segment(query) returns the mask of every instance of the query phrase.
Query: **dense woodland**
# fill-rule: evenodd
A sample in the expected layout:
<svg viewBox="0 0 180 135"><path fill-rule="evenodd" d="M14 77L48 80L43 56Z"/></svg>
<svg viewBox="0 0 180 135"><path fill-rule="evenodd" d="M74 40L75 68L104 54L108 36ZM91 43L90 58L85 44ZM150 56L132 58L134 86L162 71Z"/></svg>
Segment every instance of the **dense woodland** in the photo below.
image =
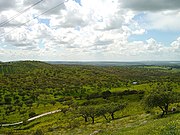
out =
<svg viewBox="0 0 180 135"><path fill-rule="evenodd" d="M99 123L107 123L112 121L121 120L121 118L132 116L139 114L153 114L152 117L157 115L162 117L168 114L173 107L175 112L178 112L173 117L178 117L180 109L180 98L179 94L180 90L180 66L176 65L156 66L108 66L75 65L55 65L37 61L20 61L18 62L12 62L0 63L0 124L12 123L16 122L23 121L23 125L19 125L14 127L0 127L0 133L8 133L13 134L17 133L22 134L42 134L47 133L52 134L55 132L62 134L69 129L81 129L84 124L89 125ZM27 122L27 119L40 114L59 109L62 111L57 114L36 120L32 122ZM176 125L174 132L179 132L178 127L180 125ZM81 134L89 134L88 132ZM109 131L101 133L104 134ZM158 99L162 99L159 102Z"/></svg>

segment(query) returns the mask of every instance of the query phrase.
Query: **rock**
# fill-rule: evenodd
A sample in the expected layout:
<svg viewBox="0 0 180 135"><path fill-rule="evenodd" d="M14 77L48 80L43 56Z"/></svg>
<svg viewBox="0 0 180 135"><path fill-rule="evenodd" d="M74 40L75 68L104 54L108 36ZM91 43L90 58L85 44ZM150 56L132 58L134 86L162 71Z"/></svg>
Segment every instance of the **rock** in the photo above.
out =
<svg viewBox="0 0 180 135"><path fill-rule="evenodd" d="M171 112L175 112L176 110L176 108L174 106L171 110Z"/></svg>
<svg viewBox="0 0 180 135"><path fill-rule="evenodd" d="M103 131L101 130L97 130L92 133L89 135L95 135Z"/></svg>

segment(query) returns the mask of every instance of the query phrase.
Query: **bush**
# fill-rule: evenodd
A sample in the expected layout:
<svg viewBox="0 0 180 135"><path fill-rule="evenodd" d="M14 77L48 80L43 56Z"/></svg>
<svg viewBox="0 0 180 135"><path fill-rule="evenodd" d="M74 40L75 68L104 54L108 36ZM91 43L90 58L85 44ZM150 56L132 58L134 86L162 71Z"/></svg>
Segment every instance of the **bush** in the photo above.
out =
<svg viewBox="0 0 180 135"><path fill-rule="evenodd" d="M30 118L36 116L36 113L34 112L30 112L29 115Z"/></svg>
<svg viewBox="0 0 180 135"><path fill-rule="evenodd" d="M121 93L124 95L129 95L134 94L138 94L138 91L136 90L126 90Z"/></svg>
<svg viewBox="0 0 180 135"><path fill-rule="evenodd" d="M103 94L101 94L104 99L106 99L110 97L111 96L111 92L108 90L103 92L101 93Z"/></svg>
<svg viewBox="0 0 180 135"><path fill-rule="evenodd" d="M43 131L41 129L37 129L35 133L33 134L36 135L44 135Z"/></svg>
<svg viewBox="0 0 180 135"><path fill-rule="evenodd" d="M54 106L56 103L56 101L55 100L51 100L50 103L51 104Z"/></svg>

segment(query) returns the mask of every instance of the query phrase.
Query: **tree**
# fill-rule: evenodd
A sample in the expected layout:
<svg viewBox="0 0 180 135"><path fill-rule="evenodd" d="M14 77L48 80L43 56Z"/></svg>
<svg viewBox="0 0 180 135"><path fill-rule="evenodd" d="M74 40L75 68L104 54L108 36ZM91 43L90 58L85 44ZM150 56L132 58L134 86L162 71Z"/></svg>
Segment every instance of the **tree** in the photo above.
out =
<svg viewBox="0 0 180 135"><path fill-rule="evenodd" d="M12 99L11 96L12 95L5 95L4 98L5 103L7 104L11 104Z"/></svg>
<svg viewBox="0 0 180 135"><path fill-rule="evenodd" d="M102 92L102 96L104 99L108 99L110 97L111 93L108 89L107 91Z"/></svg>
<svg viewBox="0 0 180 135"><path fill-rule="evenodd" d="M97 116L103 116L104 117L106 121L109 121L106 115L107 113L107 109L106 105L101 105L97 110Z"/></svg>
<svg viewBox="0 0 180 135"><path fill-rule="evenodd" d="M56 101L55 100L51 100L50 103L51 104L54 106L56 103Z"/></svg>
<svg viewBox="0 0 180 135"><path fill-rule="evenodd" d="M31 99L27 99L29 100L25 101L26 106L31 108L33 104L33 100Z"/></svg>
<svg viewBox="0 0 180 135"><path fill-rule="evenodd" d="M41 94L38 96L38 101L39 103L44 105L45 106L48 102L49 99L50 101L50 96L49 95Z"/></svg>
<svg viewBox="0 0 180 135"><path fill-rule="evenodd" d="M98 108L97 107L91 106L83 106L79 108L78 111L79 115L83 117L86 123L88 121L88 117L90 117L92 120L92 124L94 124L95 117L98 116L98 110L97 112Z"/></svg>
<svg viewBox="0 0 180 135"><path fill-rule="evenodd" d="M107 114L108 112L111 116L112 120L116 119L114 117L114 113L123 109L126 107L126 104L115 103L113 102L109 104L108 104L105 106L107 110Z"/></svg>
<svg viewBox="0 0 180 135"><path fill-rule="evenodd" d="M170 84L157 84L150 92L147 96L146 96L144 101L145 105L146 106L150 108L159 107L162 111L161 117L163 117L165 113L166 114L168 113L168 109L170 104L175 103L180 101L179 96L179 94L175 92L172 91L172 86L171 88Z"/></svg>
<svg viewBox="0 0 180 135"><path fill-rule="evenodd" d="M32 110L29 114L29 116L30 118L36 116L36 113L33 111Z"/></svg>
<svg viewBox="0 0 180 135"><path fill-rule="evenodd" d="M85 122L88 122L89 113L86 106L82 106L84 107L80 107L78 110L78 112L80 115L81 116L84 118Z"/></svg>
<svg viewBox="0 0 180 135"><path fill-rule="evenodd" d="M81 87L76 90L76 94L75 95L79 97L81 100L83 96L84 97L86 94L86 89Z"/></svg>
<svg viewBox="0 0 180 135"><path fill-rule="evenodd" d="M89 116L92 120L92 124L94 124L94 120L96 115L97 115L97 108L96 108L92 106L88 107L87 109L89 113Z"/></svg>
<svg viewBox="0 0 180 135"><path fill-rule="evenodd" d="M65 115L66 113L66 112L70 110L68 106L65 106L61 108L61 113L62 111Z"/></svg>

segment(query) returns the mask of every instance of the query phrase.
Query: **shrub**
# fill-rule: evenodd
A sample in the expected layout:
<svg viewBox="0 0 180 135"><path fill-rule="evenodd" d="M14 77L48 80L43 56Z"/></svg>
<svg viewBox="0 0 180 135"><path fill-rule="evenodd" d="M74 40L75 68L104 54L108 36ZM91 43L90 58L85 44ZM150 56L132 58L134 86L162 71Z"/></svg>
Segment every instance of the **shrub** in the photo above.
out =
<svg viewBox="0 0 180 135"><path fill-rule="evenodd" d="M44 135L43 131L41 129L37 129L34 134L35 135Z"/></svg>
<svg viewBox="0 0 180 135"><path fill-rule="evenodd" d="M36 116L36 113L34 112L30 112L29 115L30 118Z"/></svg>
<svg viewBox="0 0 180 135"><path fill-rule="evenodd" d="M101 94L104 99L106 99L110 97L111 96L111 92L108 90L103 92L101 93L103 94Z"/></svg>

